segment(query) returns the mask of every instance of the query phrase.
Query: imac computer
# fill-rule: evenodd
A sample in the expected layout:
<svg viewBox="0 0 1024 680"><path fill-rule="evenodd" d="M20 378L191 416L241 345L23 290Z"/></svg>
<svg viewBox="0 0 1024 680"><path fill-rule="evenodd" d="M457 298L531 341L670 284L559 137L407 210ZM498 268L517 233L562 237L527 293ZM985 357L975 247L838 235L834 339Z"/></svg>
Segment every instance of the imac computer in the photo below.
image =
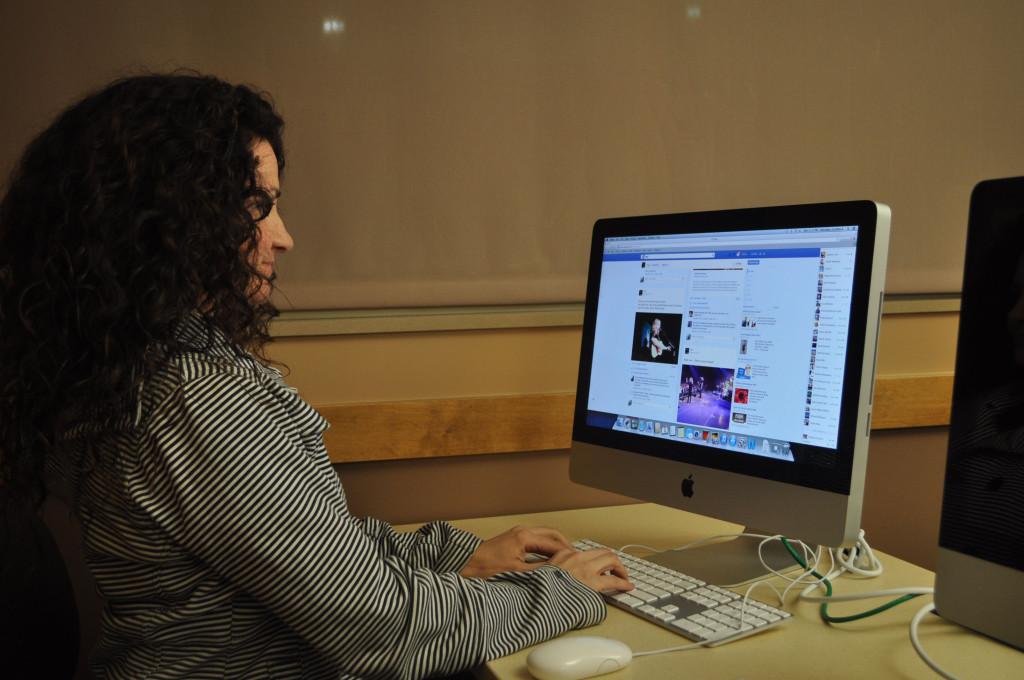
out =
<svg viewBox="0 0 1024 680"><path fill-rule="evenodd" d="M570 462L570 478L576 482L824 546L851 544L858 536L869 437L877 344L889 235L890 208L871 201L847 202L603 219L594 224ZM669 551L647 558L717 585L739 583L764 575L756 541L736 539L689 551ZM766 556L773 568L792 569L794 562L776 540L777 553Z"/></svg>
<svg viewBox="0 0 1024 680"><path fill-rule="evenodd" d="M1020 593L1024 586L1024 177L982 181L973 191L970 204L953 399L936 572L935 605L939 615L1024 650L1024 627L1020 622Z"/></svg>

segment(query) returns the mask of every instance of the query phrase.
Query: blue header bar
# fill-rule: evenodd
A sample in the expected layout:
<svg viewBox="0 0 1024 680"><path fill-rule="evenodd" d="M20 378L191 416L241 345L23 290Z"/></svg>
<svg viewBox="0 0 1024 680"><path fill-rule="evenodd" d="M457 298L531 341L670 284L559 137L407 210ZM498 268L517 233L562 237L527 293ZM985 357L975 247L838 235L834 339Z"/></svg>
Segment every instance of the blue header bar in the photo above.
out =
<svg viewBox="0 0 1024 680"><path fill-rule="evenodd" d="M755 258L790 258L819 257L821 252L821 248L781 248L777 249L750 249L668 253L605 253L602 261L663 261L744 259Z"/></svg>

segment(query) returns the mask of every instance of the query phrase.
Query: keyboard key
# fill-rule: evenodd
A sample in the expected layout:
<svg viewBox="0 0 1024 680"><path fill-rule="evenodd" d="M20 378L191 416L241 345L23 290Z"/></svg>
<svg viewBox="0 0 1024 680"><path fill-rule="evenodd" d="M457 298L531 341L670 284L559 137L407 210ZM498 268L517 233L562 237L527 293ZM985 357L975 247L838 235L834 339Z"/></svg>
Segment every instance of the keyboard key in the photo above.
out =
<svg viewBox="0 0 1024 680"><path fill-rule="evenodd" d="M659 599L658 597L639 588L638 588L630 592L636 597L646 603L650 603Z"/></svg>
<svg viewBox="0 0 1024 680"><path fill-rule="evenodd" d="M696 631L700 629L701 627L693 622L686 619L677 619L672 622L672 625L683 630L691 633Z"/></svg>
<svg viewBox="0 0 1024 680"><path fill-rule="evenodd" d="M643 601L627 593L620 593L611 597L613 599L630 607L636 608L644 604Z"/></svg>

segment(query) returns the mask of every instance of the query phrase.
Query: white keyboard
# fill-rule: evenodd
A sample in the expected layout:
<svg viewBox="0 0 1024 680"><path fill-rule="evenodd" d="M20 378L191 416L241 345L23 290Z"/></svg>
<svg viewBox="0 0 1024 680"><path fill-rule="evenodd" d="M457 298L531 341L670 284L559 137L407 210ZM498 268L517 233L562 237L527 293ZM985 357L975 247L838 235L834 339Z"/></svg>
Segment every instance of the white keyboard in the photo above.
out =
<svg viewBox="0 0 1024 680"><path fill-rule="evenodd" d="M779 625L792 616L785 611L748 598L744 609L743 597L731 591L705 582L649 561L612 549L628 570L630 579L636 587L634 591L604 593L606 602L697 642L706 642L711 646L733 641ZM608 547L584 538L573 545L578 551Z"/></svg>

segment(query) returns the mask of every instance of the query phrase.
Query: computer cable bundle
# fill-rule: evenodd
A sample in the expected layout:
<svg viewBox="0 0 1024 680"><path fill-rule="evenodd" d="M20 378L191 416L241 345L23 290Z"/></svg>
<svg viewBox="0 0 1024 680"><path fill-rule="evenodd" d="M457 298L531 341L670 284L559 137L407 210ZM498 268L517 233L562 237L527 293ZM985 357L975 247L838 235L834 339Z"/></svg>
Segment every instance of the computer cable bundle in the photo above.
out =
<svg viewBox="0 0 1024 680"><path fill-rule="evenodd" d="M924 594L933 593L933 588L900 588L838 596L834 595L831 580L847 572L866 577L878 576L882 571L881 564L867 546L862 530L857 545L850 552L848 556L832 557L838 564L825 575L821 575L815 568L809 567L805 559L799 555L787 539L781 538L782 542L796 562L809 573L819 579L810 585L800 594L800 598L814 602L820 602L820 616L826 622L832 624L849 622L871 617ZM899 597L870 610L847 616L832 616L827 609L831 602L859 600L893 596ZM854 564L859 551L868 556L871 561L866 569ZM825 596L814 596L809 593L815 588L825 588Z"/></svg>
<svg viewBox="0 0 1024 680"><path fill-rule="evenodd" d="M821 577L802 592L799 598L811 601L821 602L820 612L822 619L828 623L842 623L861 619L878 614L921 595L934 593L934 589L926 587L912 588L898 588L841 596L833 595L830 579L847 572L869 578L882 574L882 566L867 543L862 529L857 544L845 554L842 550L838 559L833 560L839 564L838 568L829 571L827 577ZM942 669L925 651L919 640L918 629L920 622L927 614L935 611L935 606L932 601L917 611L911 620L909 630L912 646L923 662L939 675L947 680L958 680L955 676ZM899 595L896 599L868 611L844 617L834 617L829 614L827 609L829 602L858 600L886 596ZM797 562L809 572L816 575L816 570L807 568L805 563L785 538L781 540ZM816 587L825 587L826 593L825 597L809 595L810 591ZM860 555L864 556L870 565L865 568L855 563Z"/></svg>

